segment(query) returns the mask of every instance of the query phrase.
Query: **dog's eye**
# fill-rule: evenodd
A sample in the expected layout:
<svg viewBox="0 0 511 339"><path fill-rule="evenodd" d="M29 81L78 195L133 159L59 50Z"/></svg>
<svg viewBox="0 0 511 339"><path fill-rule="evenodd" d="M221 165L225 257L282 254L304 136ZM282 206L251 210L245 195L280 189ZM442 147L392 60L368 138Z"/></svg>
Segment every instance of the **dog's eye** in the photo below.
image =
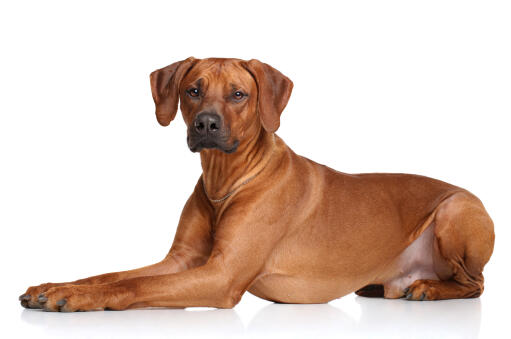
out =
<svg viewBox="0 0 511 339"><path fill-rule="evenodd" d="M197 88L193 88L188 90L188 94L192 97L198 97L199 95L199 90Z"/></svg>
<svg viewBox="0 0 511 339"><path fill-rule="evenodd" d="M236 100L238 100L242 99L245 95L244 93L240 91L236 91L233 95Z"/></svg>

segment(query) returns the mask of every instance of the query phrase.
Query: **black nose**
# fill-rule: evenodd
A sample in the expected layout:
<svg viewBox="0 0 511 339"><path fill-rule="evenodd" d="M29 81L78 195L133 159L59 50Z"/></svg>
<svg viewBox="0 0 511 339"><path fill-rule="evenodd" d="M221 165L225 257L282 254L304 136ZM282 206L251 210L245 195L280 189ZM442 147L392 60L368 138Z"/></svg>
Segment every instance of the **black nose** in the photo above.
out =
<svg viewBox="0 0 511 339"><path fill-rule="evenodd" d="M201 135L212 134L216 133L220 129L221 119L219 115L215 113L200 113L195 119L193 124L196 132Z"/></svg>

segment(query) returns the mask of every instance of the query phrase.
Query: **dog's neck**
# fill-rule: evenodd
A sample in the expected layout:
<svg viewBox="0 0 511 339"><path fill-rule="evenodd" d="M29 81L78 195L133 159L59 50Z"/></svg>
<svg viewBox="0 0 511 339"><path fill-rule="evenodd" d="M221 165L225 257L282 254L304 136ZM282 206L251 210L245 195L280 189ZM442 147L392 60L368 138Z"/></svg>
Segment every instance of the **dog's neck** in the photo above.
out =
<svg viewBox="0 0 511 339"><path fill-rule="evenodd" d="M237 150L234 153L228 154L216 149L206 149L200 152L203 173L202 178L204 187L210 200L222 199L232 191L241 185L248 179L249 180L260 172L268 162L273 152L275 145L274 133L269 133L261 128L258 134L251 139L241 143Z"/></svg>

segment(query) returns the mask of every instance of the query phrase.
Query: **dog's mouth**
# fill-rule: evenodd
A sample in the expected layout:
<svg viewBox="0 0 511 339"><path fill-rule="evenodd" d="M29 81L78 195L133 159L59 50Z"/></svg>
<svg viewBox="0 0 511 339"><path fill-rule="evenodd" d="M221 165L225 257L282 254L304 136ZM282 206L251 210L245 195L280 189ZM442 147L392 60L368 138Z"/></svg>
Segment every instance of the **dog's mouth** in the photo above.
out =
<svg viewBox="0 0 511 339"><path fill-rule="evenodd" d="M193 140L196 138L190 138L188 135L187 141L189 148L192 152L199 152L204 149L217 149L227 154L234 153L237 149L239 145L239 141L235 140L231 145L228 145L226 141L220 140L206 136L197 140Z"/></svg>

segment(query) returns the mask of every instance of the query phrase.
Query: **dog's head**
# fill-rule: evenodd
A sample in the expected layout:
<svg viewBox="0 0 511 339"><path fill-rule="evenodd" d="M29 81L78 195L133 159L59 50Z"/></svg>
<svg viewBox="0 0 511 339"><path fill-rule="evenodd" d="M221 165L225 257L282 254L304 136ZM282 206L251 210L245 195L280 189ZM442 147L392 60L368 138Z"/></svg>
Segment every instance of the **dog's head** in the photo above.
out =
<svg viewBox="0 0 511 339"><path fill-rule="evenodd" d="M219 58L197 59L191 57L153 72L150 77L152 94L156 107L157 121L165 127L175 118L179 102L183 117L188 129L187 143L191 151L195 152L210 148L215 148L227 153L235 152L239 145L256 136L262 128L271 133L275 132L280 124L280 116L288 101L294 84L288 78L272 67L255 59L248 61L236 59L223 59Z"/></svg>

